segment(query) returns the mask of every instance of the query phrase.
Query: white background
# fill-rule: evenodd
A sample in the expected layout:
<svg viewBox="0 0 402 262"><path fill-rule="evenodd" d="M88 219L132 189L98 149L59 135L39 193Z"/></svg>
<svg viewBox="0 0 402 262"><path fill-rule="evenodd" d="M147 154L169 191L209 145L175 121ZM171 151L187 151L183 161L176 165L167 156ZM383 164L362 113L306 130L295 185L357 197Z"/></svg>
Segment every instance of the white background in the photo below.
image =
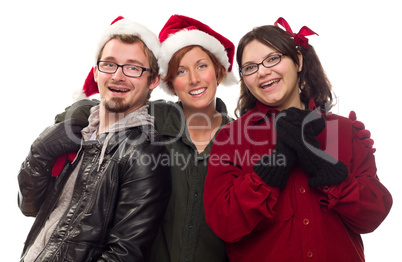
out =
<svg viewBox="0 0 402 262"><path fill-rule="evenodd" d="M358 119L364 122L375 140L377 168L380 179L393 195L394 205L389 215L376 231L363 236L367 261L400 261L401 243L399 239L402 230L401 191L402 173L398 164L401 160L399 100L401 96L402 52L400 4L393 0L306 1L283 0L273 1L265 0L233 1L211 0L197 1L156 0L108 1L34 1L2 1L0 8L0 21L1 39L0 43L1 107L2 112L0 165L1 175L0 193L1 205L0 228L0 261L18 261L25 238L34 219L22 216L17 206L17 176L20 165L26 156L30 145L45 127L53 123L55 115L73 102L71 95L75 89L80 89L94 61L94 48L100 34L119 15L144 24L157 34L172 14L188 15L204 22L237 44L241 36L256 26L273 23L280 16L285 17L295 33L305 24L320 35L309 37L310 43L314 46L331 81L339 102L334 112L347 117L351 109L356 111ZM219 87L218 94L226 103L231 113L234 110L239 92L239 86ZM159 90L155 90L152 98L175 99L167 96Z"/></svg>

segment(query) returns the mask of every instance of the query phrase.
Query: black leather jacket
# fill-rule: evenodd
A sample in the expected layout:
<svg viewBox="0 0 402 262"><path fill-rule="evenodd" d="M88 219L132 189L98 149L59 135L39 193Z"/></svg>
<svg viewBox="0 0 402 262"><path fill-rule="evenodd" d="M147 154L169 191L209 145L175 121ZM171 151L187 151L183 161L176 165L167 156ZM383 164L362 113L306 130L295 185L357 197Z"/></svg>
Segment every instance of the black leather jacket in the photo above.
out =
<svg viewBox="0 0 402 262"><path fill-rule="evenodd" d="M155 143L160 137L141 127L134 127L115 134L107 144L103 160L98 169L100 155L105 137L101 136L96 142L84 142L83 148L79 151L77 159L83 157L81 168L78 175L70 205L57 226L37 261L144 261L146 253L152 242L165 211L171 191L171 181L168 152L162 143ZM65 183L78 161L71 164L67 162L59 176L55 178L49 173L38 173L27 159L22 165L18 178L20 187L19 198L19 207L26 216L37 216L26 241L21 261L54 208Z"/></svg>

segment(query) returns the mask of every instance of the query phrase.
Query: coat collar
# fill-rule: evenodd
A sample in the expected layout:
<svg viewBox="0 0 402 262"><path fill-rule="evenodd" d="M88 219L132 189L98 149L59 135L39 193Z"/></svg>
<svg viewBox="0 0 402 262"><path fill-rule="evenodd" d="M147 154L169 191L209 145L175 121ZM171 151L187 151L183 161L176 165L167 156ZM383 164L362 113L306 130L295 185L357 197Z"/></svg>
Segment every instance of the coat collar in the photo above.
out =
<svg viewBox="0 0 402 262"><path fill-rule="evenodd" d="M167 117L165 121L163 126L158 131L160 135L173 136L171 137L183 136L186 132L185 118L183 110L182 102L178 102L173 104L168 110L170 111L166 115ZM220 98L216 98L216 109L222 116L222 122L221 127L233 120L228 114L226 106Z"/></svg>
<svg viewBox="0 0 402 262"><path fill-rule="evenodd" d="M100 106L99 105L91 109L91 114L88 120L89 121L89 125L81 131L83 138L82 142L84 146L92 147L92 145L97 145L101 146L101 151L99 159L98 172L99 170L105 155L109 153L125 139L127 138L132 129L137 127L141 129L149 131L148 135L153 133L154 127L154 117L148 114L148 105L145 105L128 114L110 126L107 132L100 134L96 141L89 140L93 133L98 129L100 121ZM144 132L141 132L144 134L142 139L137 139L138 141L144 141L144 139L148 139Z"/></svg>
<svg viewBox="0 0 402 262"><path fill-rule="evenodd" d="M249 119L251 123L255 123L261 120L267 115L275 115L279 113L280 112L279 110L266 105L257 100L256 104L257 105L243 116ZM315 103L313 99L310 99L307 105L309 110L314 110L317 108Z"/></svg>

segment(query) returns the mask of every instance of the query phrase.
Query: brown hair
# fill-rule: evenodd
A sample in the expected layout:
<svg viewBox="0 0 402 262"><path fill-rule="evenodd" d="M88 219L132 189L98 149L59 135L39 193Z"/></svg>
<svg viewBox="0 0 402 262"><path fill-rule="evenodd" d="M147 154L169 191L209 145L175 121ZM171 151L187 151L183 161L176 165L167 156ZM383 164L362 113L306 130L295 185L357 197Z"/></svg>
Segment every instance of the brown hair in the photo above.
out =
<svg viewBox="0 0 402 262"><path fill-rule="evenodd" d="M180 65L180 61L181 61L185 54L192 50L195 47L200 47L210 58L214 66L215 71L218 84L218 86L225 77L226 77L227 73L226 69L225 68L219 61L214 54L213 54L208 50L198 45L191 45L182 48L176 52L174 53L169 62L167 75L163 79L167 84L168 88L174 93L174 88L172 83L174 79L175 79L177 75L177 71Z"/></svg>
<svg viewBox="0 0 402 262"><path fill-rule="evenodd" d="M148 80L148 84L159 75L159 68L157 60L154 54L153 53L146 45L141 39L141 38L135 35L130 35L124 34L122 35L116 34L111 37L109 41L113 39L117 39L124 43L132 44L133 43L137 43L139 42L143 44L143 50L146 55L147 55L151 70L152 70L149 75L147 79ZM97 61L99 61L101 57L105 44L99 52L99 53L97 57ZM153 90L149 90L148 94L147 99L149 99Z"/></svg>
<svg viewBox="0 0 402 262"><path fill-rule="evenodd" d="M311 97L319 108L324 112L330 109L333 104L333 100L331 90L332 86L326 75L319 59L313 47L310 44L307 49L301 46L297 46L291 37L283 30L276 26L268 25L255 28L242 37L239 43L236 56L237 64L241 68L242 58L244 49L251 41L256 40L272 48L278 52L289 57L296 65L300 65L298 57L299 51L303 56L303 61L302 70L298 73L300 96L302 102L307 103ZM241 117L250 110L255 107L257 100L248 89L240 75L241 80L240 95L235 113L236 117L238 111Z"/></svg>

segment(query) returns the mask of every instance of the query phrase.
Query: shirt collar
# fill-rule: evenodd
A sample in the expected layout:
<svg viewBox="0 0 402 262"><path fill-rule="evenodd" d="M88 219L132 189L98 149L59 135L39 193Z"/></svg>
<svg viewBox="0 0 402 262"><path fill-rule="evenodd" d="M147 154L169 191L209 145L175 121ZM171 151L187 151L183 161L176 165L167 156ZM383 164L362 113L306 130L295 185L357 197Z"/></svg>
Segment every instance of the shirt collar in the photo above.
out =
<svg viewBox="0 0 402 262"><path fill-rule="evenodd" d="M277 109L276 109L264 104L257 100L256 104L257 105L243 116L245 116L250 114L252 116L249 116L252 123L255 123L259 121L264 118L265 115L275 115L281 112ZM316 109L316 105L313 99L310 99L307 105L309 110L313 110Z"/></svg>
<svg viewBox="0 0 402 262"><path fill-rule="evenodd" d="M182 103L177 101L176 106L169 109L177 112L168 113L165 123L162 128L158 132L162 135L176 136L181 135L185 133L183 129L185 126L185 117L183 111ZM233 120L228 114L226 106L220 98L216 98L216 109L222 116L222 120L221 127ZM182 110L178 110L179 107Z"/></svg>

